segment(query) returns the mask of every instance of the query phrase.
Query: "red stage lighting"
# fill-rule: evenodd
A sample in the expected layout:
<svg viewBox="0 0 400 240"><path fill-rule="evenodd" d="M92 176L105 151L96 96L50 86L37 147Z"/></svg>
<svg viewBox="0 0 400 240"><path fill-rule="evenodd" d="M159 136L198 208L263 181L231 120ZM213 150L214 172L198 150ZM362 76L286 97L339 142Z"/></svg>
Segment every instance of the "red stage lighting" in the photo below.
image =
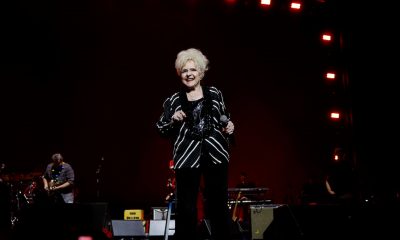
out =
<svg viewBox="0 0 400 240"><path fill-rule="evenodd" d="M260 0L260 4L263 6L269 5L267 6L271 5L271 0Z"/></svg>
<svg viewBox="0 0 400 240"><path fill-rule="evenodd" d="M332 40L332 34L328 33L323 33L325 34L322 34L321 38L323 42L330 43Z"/></svg>
<svg viewBox="0 0 400 240"><path fill-rule="evenodd" d="M327 78L325 79L331 80L335 80L336 76L337 75L333 72L327 72L325 76Z"/></svg>
<svg viewBox="0 0 400 240"><path fill-rule="evenodd" d="M339 159L339 155L338 154L334 154L333 160L334 159L336 161L340 160Z"/></svg>
<svg viewBox="0 0 400 240"><path fill-rule="evenodd" d="M238 0L224 0L227 5L235 5L236 4Z"/></svg>
<svg viewBox="0 0 400 240"><path fill-rule="evenodd" d="M336 111L332 111L331 113L330 111L330 118L333 120L339 120L341 116L340 117L340 113Z"/></svg>
<svg viewBox="0 0 400 240"><path fill-rule="evenodd" d="M336 161L342 160L344 157L343 158L344 153L342 148L338 147L336 147L333 151L333 160Z"/></svg>
<svg viewBox="0 0 400 240"><path fill-rule="evenodd" d="M290 3L290 8L293 10L300 10L301 8L301 3L298 1L294 1Z"/></svg>

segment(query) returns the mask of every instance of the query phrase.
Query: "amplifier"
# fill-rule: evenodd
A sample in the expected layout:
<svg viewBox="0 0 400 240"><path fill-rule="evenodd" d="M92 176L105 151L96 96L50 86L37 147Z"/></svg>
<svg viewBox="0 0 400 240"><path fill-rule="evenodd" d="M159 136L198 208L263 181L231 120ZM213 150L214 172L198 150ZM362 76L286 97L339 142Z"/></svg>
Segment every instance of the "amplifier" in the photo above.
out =
<svg viewBox="0 0 400 240"><path fill-rule="evenodd" d="M127 209L129 210L124 210L124 220L144 220L144 210L138 209Z"/></svg>
<svg viewBox="0 0 400 240"><path fill-rule="evenodd" d="M152 207L152 220L166 220L168 212L168 208L166 207Z"/></svg>
<svg viewBox="0 0 400 240"><path fill-rule="evenodd" d="M296 240L303 239L303 232L289 206L285 204L267 204L263 205L250 205L251 213L251 233L252 239L285 239Z"/></svg>
<svg viewBox="0 0 400 240"><path fill-rule="evenodd" d="M275 210L284 205L276 204L262 204L260 205L250 205L251 219L251 233L252 239L264 239L264 234L268 227L270 226L274 219L274 215L276 215Z"/></svg>

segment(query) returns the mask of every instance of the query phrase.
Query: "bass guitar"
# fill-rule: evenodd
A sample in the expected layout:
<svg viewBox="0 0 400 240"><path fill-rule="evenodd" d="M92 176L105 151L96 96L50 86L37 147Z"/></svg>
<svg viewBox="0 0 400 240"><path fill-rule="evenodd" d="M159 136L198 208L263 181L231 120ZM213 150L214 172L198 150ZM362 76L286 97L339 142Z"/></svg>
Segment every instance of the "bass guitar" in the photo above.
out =
<svg viewBox="0 0 400 240"><path fill-rule="evenodd" d="M59 182L54 180L52 180L48 182L48 187L47 194L48 198L51 202L58 203L63 203L64 201L58 189L55 188L63 184Z"/></svg>

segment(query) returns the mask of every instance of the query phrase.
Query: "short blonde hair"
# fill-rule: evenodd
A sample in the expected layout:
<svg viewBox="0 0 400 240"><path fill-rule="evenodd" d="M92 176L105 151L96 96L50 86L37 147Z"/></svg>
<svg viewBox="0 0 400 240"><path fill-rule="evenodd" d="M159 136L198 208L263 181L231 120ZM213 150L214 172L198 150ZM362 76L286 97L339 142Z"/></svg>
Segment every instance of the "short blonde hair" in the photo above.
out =
<svg viewBox="0 0 400 240"><path fill-rule="evenodd" d="M179 75L181 75L181 71L184 66L188 61L192 60L195 64L198 69L197 69L201 74L203 76L205 72L209 69L208 64L209 66L209 61L205 55L199 50L194 48L188 48L190 49L183 50L178 53L177 56L175 63L175 67L178 74Z"/></svg>

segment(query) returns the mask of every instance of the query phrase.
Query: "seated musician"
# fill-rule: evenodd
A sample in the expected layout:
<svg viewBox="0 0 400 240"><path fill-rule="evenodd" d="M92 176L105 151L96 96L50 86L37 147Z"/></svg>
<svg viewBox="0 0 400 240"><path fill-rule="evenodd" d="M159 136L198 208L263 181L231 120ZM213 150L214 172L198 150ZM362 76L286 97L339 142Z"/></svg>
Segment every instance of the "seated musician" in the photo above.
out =
<svg viewBox="0 0 400 240"><path fill-rule="evenodd" d="M256 186L254 182L250 182L248 179L248 177L247 173L242 171L241 173L240 171L240 181L237 183L236 188L255 188Z"/></svg>

